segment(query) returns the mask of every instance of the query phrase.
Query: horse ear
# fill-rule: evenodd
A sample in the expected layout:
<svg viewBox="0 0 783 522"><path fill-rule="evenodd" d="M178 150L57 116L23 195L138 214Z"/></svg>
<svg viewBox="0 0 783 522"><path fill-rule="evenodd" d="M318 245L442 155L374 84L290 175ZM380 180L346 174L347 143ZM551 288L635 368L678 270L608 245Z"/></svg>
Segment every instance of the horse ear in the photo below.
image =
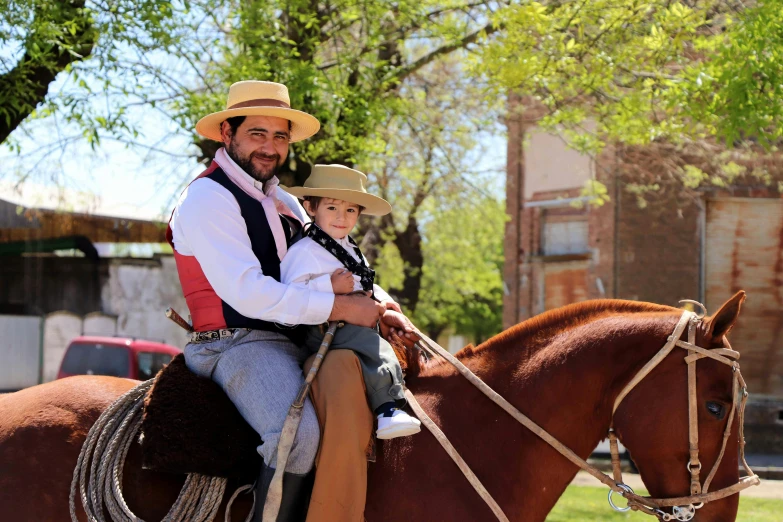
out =
<svg viewBox="0 0 783 522"><path fill-rule="evenodd" d="M725 303L722 306L715 314L707 319L708 323L708 333L712 339L719 339L728 334L735 323L739 314L742 304L746 298L746 293L741 290Z"/></svg>

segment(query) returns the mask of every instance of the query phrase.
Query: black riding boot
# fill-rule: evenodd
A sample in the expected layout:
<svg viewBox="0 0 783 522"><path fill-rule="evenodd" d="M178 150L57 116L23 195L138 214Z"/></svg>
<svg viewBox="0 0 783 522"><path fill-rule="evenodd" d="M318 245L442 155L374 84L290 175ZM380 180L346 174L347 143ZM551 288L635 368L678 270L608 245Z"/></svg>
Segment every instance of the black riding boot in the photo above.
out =
<svg viewBox="0 0 783 522"><path fill-rule="evenodd" d="M315 472L314 470L306 474L302 475L290 473L283 473L283 488L281 504L276 522L305 522L314 481ZM262 522L265 498L275 472L273 468L263 464L256 487L256 507L252 522Z"/></svg>

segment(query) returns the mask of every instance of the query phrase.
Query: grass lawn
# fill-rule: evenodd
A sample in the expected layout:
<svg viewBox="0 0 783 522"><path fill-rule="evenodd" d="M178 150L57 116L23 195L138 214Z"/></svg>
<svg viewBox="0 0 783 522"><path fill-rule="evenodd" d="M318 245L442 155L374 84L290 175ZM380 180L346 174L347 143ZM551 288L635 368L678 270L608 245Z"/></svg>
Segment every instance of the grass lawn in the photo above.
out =
<svg viewBox="0 0 783 522"><path fill-rule="evenodd" d="M547 518L547 522L595 522L612 521L649 522L655 518L644 514L631 512L619 513L612 510L607 501L608 490L606 488L594 487L569 486L564 494ZM746 522L780 522L783 518L783 500L777 500L747 497L741 497L737 521ZM625 501L616 494L613 498L618 505L624 505ZM636 492L646 496L645 491Z"/></svg>

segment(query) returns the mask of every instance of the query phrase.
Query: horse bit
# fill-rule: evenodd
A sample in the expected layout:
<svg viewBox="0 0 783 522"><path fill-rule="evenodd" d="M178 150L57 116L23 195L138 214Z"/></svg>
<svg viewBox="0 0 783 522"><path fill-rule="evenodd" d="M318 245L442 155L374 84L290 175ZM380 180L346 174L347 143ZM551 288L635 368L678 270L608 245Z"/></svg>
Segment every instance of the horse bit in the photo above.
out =
<svg viewBox="0 0 783 522"><path fill-rule="evenodd" d="M685 300L680 303L690 303L703 309L701 315L685 310L663 348L644 365L619 394L614 403L608 435L612 459L613 479L588 463L508 402L474 374L455 357L419 331L421 338L416 344L428 352L439 355L450 362L457 370L489 398L522 424L575 464L610 488L608 499L611 507L618 511L638 510L667 522L671 521L688 522L705 503L725 498L760 483L759 477L752 472L745 459L744 415L748 392L737 361L741 355L730 348L705 349L695 345L696 330L706 313L704 305L695 301ZM690 496L663 499L638 496L622 480L618 444L614 429L614 414L622 401L634 387L658 365L676 346L687 350L685 361L688 366L689 436L689 460L686 466L691 478ZM724 433L720 453L704 484L700 483L700 469L698 435L698 408L696 382L696 361L709 358L730 366L733 374L732 406ZM730 434L740 389L742 393L738 413L740 457L747 476L731 486L712 492L707 491L721 463ZM501 509L445 436L426 414L410 392L406 390L406 398L422 422L433 434L500 521L509 521ZM611 498L615 492L627 499L628 506L623 508L616 506ZM687 326L688 342L679 340ZM661 509L671 507L671 515Z"/></svg>

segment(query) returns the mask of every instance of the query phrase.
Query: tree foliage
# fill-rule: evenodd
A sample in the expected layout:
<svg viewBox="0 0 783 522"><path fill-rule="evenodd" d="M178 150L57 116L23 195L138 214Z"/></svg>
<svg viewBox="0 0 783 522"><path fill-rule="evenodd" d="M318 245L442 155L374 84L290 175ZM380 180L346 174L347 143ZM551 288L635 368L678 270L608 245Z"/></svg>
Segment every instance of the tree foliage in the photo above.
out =
<svg viewBox="0 0 783 522"><path fill-rule="evenodd" d="M0 80L0 143L4 142L21 123L37 109L47 115L59 108L64 119L81 123L88 140L96 137L95 129L110 126L108 119L127 128L122 120L123 110L109 114L98 114L90 107L94 101L93 94L117 87L115 74L119 71L126 73L118 90L127 93L134 89L127 74L134 72L124 64L122 55L134 54L141 56L168 46L173 40L175 7L170 1L154 0L114 0L110 1L78 0L0 0ZM62 92L48 98L48 105L43 105L50 85L63 72L70 74L77 93Z"/></svg>
<svg viewBox="0 0 783 522"><path fill-rule="evenodd" d="M418 305L412 317L413 321L432 336L449 329L458 334L467 336L477 344L502 330L502 315L503 283L502 279L504 226L506 217L503 201L488 195L477 194L463 200L462 204L433 210L431 218L423 227L424 242L423 251L425 261L422 272L422 287Z"/></svg>
<svg viewBox="0 0 783 522"><path fill-rule="evenodd" d="M732 8L729 1L707 0L686 5L668 0L628 0L621 2L609 0L586 0L573 2L527 2L511 5L494 14L505 22L503 32L487 42L474 66L475 70L489 74L497 89L513 89L538 101L546 110L541 122L544 126L564 128L576 148L595 153L609 140L633 144L645 144L660 138L679 139L684 136L704 133L702 122L690 120L683 100L692 96L692 87L704 81L702 70L704 57L713 53L724 39L722 32L730 20L719 14ZM594 132L585 132L589 121L595 125Z"/></svg>
<svg viewBox="0 0 783 522"><path fill-rule="evenodd" d="M372 137L384 147L377 152L365 155L359 167L368 172L376 192L392 203L393 213L373 222L365 229L364 244L381 248L386 241L390 241L403 260L401 268L402 278L389 288L409 312L416 311L420 299L426 299L425 277L427 268L434 260L429 244L433 229L442 216L453 219L451 209L462 208L473 198L497 198L498 191L493 191L502 168L497 159L504 159L503 154L488 148L487 138L497 126L497 108L478 95L482 87L461 73L459 54L433 64L410 76L400 92L399 111ZM469 237L467 227L460 237Z"/></svg>
<svg viewBox="0 0 783 522"><path fill-rule="evenodd" d="M221 28L221 34L210 47L200 80L201 88L184 94L177 104L177 117L183 128L191 129L199 116L224 107L226 87L235 81L251 78L275 81L287 84L293 105L314 114L322 123L322 131L313 139L294 146L292 158L312 162L333 162L354 164L383 145L375 139L376 130L396 114L405 111L401 90L409 77L433 61L475 41L480 34L494 30L492 24L477 22L487 10L488 2L405 0L391 4L382 0L317 2L310 0L215 2L205 0L200 9L214 13L211 23ZM291 166L297 182L302 183L309 170L306 163L293 161ZM199 142L205 159L211 156L210 144Z"/></svg>
<svg viewBox="0 0 783 522"><path fill-rule="evenodd" d="M705 0L682 2L663 0L587 0L570 2L516 2L496 11L494 21L505 29L484 41L471 67L474 73L487 75L497 92L512 90L527 97L520 109L533 115L541 126L564 137L572 148L596 156L609 142L616 146L625 169L636 173L628 188L644 203L644 196L671 182L686 193L709 187L723 187L743 178L735 173L740 164L749 182L773 184L781 178L767 169L765 155L776 153L781 134L781 94L783 35L779 2L763 0L749 7L736 0ZM583 190L598 205L607 198L605 185L592 179Z"/></svg>
<svg viewBox="0 0 783 522"><path fill-rule="evenodd" d="M737 22L729 23L716 49L698 68L699 81L692 81L693 95L683 100L688 108L688 116L695 121L704 122L712 132L730 143L746 138L753 138L768 148L778 143L783 135L783 11L779 2L771 0L763 0L737 14Z"/></svg>

